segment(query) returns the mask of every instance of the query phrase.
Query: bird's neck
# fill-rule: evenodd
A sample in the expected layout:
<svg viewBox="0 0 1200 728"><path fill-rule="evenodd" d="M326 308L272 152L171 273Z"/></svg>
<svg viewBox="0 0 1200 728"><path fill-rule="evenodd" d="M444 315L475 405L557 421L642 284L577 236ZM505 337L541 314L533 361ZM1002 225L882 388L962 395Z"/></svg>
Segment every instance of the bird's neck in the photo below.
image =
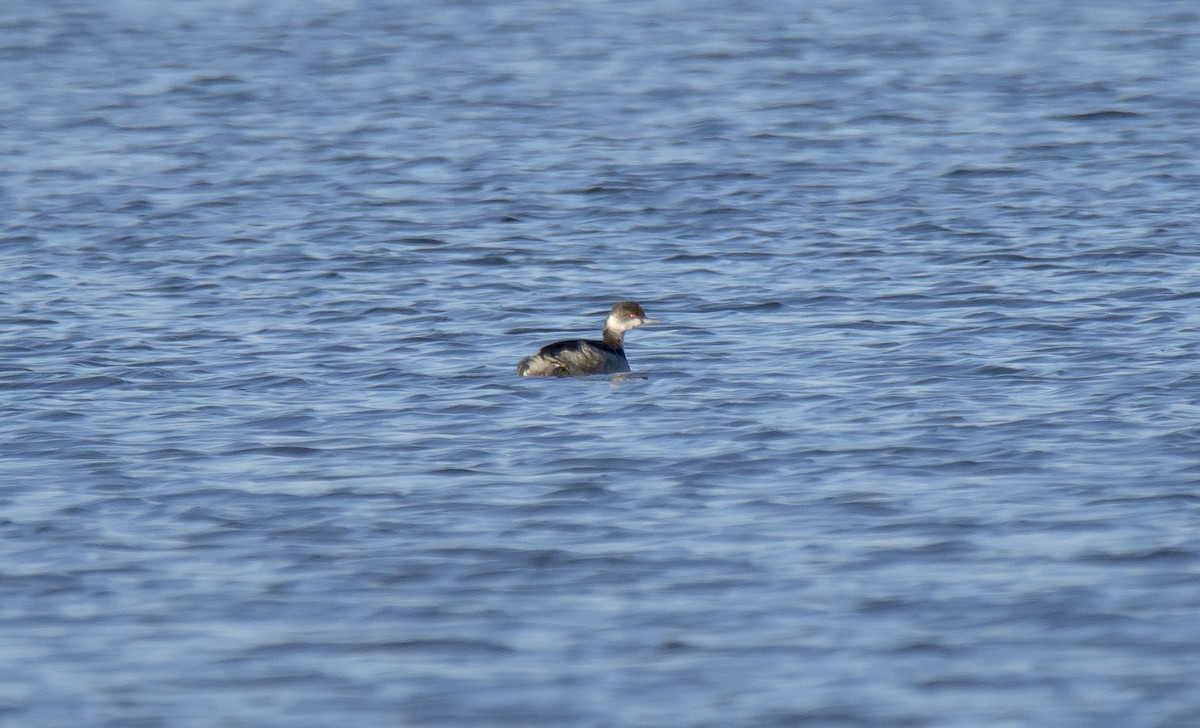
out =
<svg viewBox="0 0 1200 728"><path fill-rule="evenodd" d="M618 351L623 351L623 331L619 329L606 325L603 330L602 335L602 339L605 344Z"/></svg>

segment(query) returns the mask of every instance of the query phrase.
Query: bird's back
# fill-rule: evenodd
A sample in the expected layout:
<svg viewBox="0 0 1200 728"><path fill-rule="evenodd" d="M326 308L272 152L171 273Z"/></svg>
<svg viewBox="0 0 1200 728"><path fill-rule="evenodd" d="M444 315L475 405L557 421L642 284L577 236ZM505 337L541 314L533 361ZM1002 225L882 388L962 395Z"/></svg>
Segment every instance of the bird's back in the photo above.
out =
<svg viewBox="0 0 1200 728"><path fill-rule="evenodd" d="M525 358L518 364L517 373L523 376L575 376L602 373L630 372L628 362L622 350L616 349L601 341L583 340L567 340L553 343L543 347L534 355Z"/></svg>

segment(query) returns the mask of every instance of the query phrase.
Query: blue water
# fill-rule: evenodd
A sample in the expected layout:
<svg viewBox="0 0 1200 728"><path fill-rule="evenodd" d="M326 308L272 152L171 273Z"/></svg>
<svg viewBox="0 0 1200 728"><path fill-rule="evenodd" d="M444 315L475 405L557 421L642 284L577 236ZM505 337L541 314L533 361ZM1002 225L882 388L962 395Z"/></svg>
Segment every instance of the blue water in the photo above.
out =
<svg viewBox="0 0 1200 728"><path fill-rule="evenodd" d="M510 2L10 0L0 16L0 723L17 726L1188 726L1200 724L1200 214L1200 15L1191 2L681 2ZM628 334L633 379L524 380L513 373L519 359L558 337L596 336L607 307L630 298L666 322Z"/></svg>

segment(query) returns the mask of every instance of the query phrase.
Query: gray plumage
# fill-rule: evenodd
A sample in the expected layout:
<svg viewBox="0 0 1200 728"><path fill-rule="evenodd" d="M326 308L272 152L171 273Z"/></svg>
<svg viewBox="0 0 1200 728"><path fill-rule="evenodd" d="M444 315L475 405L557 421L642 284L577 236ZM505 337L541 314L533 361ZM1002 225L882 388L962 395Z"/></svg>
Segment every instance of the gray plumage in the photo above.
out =
<svg viewBox="0 0 1200 728"><path fill-rule="evenodd" d="M613 306L605 322L601 340L570 340L556 342L543 347L535 354L522 359L516 368L519 376L577 376L600 373L616 373L629 372L630 368L623 349L623 338L624 332L655 320L648 317L640 305L633 302L621 302Z"/></svg>

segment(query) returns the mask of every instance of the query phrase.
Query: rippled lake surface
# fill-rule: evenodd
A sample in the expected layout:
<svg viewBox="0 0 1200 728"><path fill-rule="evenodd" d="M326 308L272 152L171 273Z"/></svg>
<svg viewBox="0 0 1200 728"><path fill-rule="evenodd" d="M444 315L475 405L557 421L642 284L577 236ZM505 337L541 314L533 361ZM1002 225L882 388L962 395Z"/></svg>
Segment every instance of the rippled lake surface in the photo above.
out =
<svg viewBox="0 0 1200 728"><path fill-rule="evenodd" d="M1184 726L1200 724L1200 213L1200 14L1188 2L641 2L12 1L0 14L0 722L24 726ZM628 335L634 378L518 379L516 361L555 338L597 335L606 308L628 298L665 321Z"/></svg>

